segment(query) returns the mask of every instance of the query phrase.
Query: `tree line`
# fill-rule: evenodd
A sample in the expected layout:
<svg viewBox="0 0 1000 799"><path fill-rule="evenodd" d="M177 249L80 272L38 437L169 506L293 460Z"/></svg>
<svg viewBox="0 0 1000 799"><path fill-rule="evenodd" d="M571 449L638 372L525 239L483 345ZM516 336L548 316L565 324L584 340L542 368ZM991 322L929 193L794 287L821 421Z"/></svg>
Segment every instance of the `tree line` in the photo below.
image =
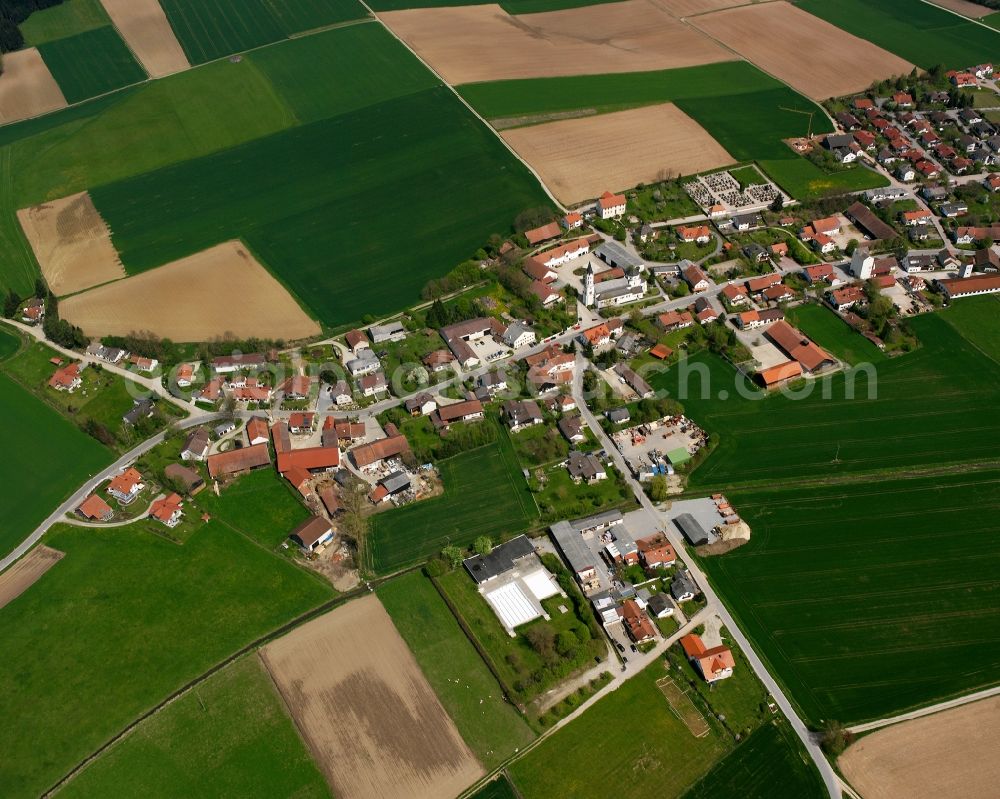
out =
<svg viewBox="0 0 1000 799"><path fill-rule="evenodd" d="M24 44L24 39L19 27L33 12L61 4L64 0L0 0L0 53L8 52L20 49ZM2 62L0 62L0 71L2 71Z"/></svg>

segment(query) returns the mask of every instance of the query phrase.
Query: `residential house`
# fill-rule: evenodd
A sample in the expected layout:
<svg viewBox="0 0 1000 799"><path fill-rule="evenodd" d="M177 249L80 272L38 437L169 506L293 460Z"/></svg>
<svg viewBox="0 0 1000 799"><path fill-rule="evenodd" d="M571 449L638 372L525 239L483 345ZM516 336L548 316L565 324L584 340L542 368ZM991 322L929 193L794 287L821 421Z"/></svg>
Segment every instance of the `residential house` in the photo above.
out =
<svg viewBox="0 0 1000 799"><path fill-rule="evenodd" d="M209 449L209 434L207 429L203 427L199 427L189 433L180 454L181 459L185 461L193 460L198 461L204 461L207 457Z"/></svg>
<svg viewBox="0 0 1000 799"><path fill-rule="evenodd" d="M684 271L683 275L685 280L693 291L697 292L704 291L710 288L711 284L706 275L700 267L692 264Z"/></svg>
<svg viewBox="0 0 1000 799"><path fill-rule="evenodd" d="M597 457L591 453L583 453L573 449L568 456L567 469L572 480L576 483L584 482L588 484L593 484L607 478L607 473L605 467Z"/></svg>
<svg viewBox="0 0 1000 799"><path fill-rule="evenodd" d="M87 520L104 522L109 521L113 515L113 510L104 500L95 494L90 494L77 508L76 513Z"/></svg>
<svg viewBox="0 0 1000 799"><path fill-rule="evenodd" d="M680 312L671 310L657 316L656 324L666 332L687 328L694 324L694 319L691 313L687 311Z"/></svg>
<svg viewBox="0 0 1000 799"><path fill-rule="evenodd" d="M623 603L621 611L622 618L627 634L637 645L656 639L656 629L646 614L633 599L628 599Z"/></svg>
<svg viewBox="0 0 1000 799"><path fill-rule="evenodd" d="M626 197L621 194L616 194L606 191L596 200L596 211L599 217L603 220L620 217L625 213L626 207Z"/></svg>
<svg viewBox="0 0 1000 799"><path fill-rule="evenodd" d="M266 365L266 359L264 355L260 353L237 353L233 355L216 357L212 360L211 364L213 371L217 374L230 374L242 370L254 370L259 369Z"/></svg>
<svg viewBox="0 0 1000 799"><path fill-rule="evenodd" d="M123 505L129 505L145 487L142 475L133 467L129 467L111 479L106 491Z"/></svg>
<svg viewBox="0 0 1000 799"><path fill-rule="evenodd" d="M838 311L844 311L849 309L859 303L863 303L867 300L863 288L857 285L849 285L841 288L834 289L827 293L827 299L831 306Z"/></svg>
<svg viewBox="0 0 1000 799"><path fill-rule="evenodd" d="M373 374L364 375L359 379L358 384L360 390L363 396L368 397L373 397L379 394L388 392L388 385L387 380L383 372L379 371Z"/></svg>
<svg viewBox="0 0 1000 799"><path fill-rule="evenodd" d="M278 472L284 475L292 470L302 470L308 473L317 473L333 471L340 466L340 453L338 447L319 446L288 450L278 453L276 466Z"/></svg>
<svg viewBox="0 0 1000 799"><path fill-rule="evenodd" d="M159 364L157 359L131 354L128 361L140 371L149 373L155 371Z"/></svg>
<svg viewBox="0 0 1000 799"><path fill-rule="evenodd" d="M672 616L677 607L671 598L665 594L661 593L653 594L647 601L645 611L654 618L661 619Z"/></svg>
<svg viewBox="0 0 1000 799"><path fill-rule="evenodd" d="M368 338L362 330L354 329L347 332L345 336L346 342L352 353L357 357L359 353L362 349L370 349Z"/></svg>
<svg viewBox="0 0 1000 799"><path fill-rule="evenodd" d="M670 568L676 561L676 552L664 533L658 532L636 541L641 562L644 567L648 569Z"/></svg>
<svg viewBox="0 0 1000 799"><path fill-rule="evenodd" d="M150 505L149 512L150 517L156 519L169 528L175 528L180 522L183 514L181 497L176 493L172 493L167 496L157 499Z"/></svg>
<svg viewBox="0 0 1000 799"><path fill-rule="evenodd" d="M575 355L571 352L565 354L558 345L552 344L543 351L526 357L525 362L528 366L527 381L540 393L546 393L571 383L575 368Z"/></svg>
<svg viewBox="0 0 1000 799"><path fill-rule="evenodd" d="M334 384L328 387L328 391L331 401L338 406L350 405L353 401L353 394L349 383L345 380L339 380Z"/></svg>
<svg viewBox="0 0 1000 799"><path fill-rule="evenodd" d="M48 386L56 390L71 393L75 391L82 383L81 371L85 366L79 362L73 362L64 367L58 368L49 379Z"/></svg>
<svg viewBox="0 0 1000 799"><path fill-rule="evenodd" d="M405 409L413 416L422 416L430 414L437 409L437 403L431 394L424 392L405 400L404 405Z"/></svg>
<svg viewBox="0 0 1000 799"><path fill-rule="evenodd" d="M562 416L557 425L561 433L571 444L579 443L586 440L586 436L584 432L584 424L580 414Z"/></svg>
<svg viewBox="0 0 1000 799"><path fill-rule="evenodd" d="M517 432L525 428L543 423L544 419L537 403L532 400L508 400L501 405L503 413L512 432Z"/></svg>
<svg viewBox="0 0 1000 799"><path fill-rule="evenodd" d="M605 412L605 416L612 424L617 425L624 424L630 421L630 414L627 408L623 407L621 408L611 409Z"/></svg>
<svg viewBox="0 0 1000 799"><path fill-rule="evenodd" d="M687 570L679 570L672 579L671 584L671 595L676 602L681 602L688 601L694 598L698 592L697 588L694 581Z"/></svg>
<svg viewBox="0 0 1000 799"><path fill-rule="evenodd" d="M838 280L832 266L828 264L820 264L803 267L803 273L807 281L811 286L821 282L834 285Z"/></svg>
<svg viewBox="0 0 1000 799"><path fill-rule="evenodd" d="M363 349L357 357L346 362L346 367L351 376L355 378L375 373L381 368L381 364L377 356L369 349Z"/></svg>
<svg viewBox="0 0 1000 799"><path fill-rule="evenodd" d="M560 224L564 229L569 230L580 228L583 224L583 219L582 215L576 212L570 212L562 217L560 220Z"/></svg>
<svg viewBox="0 0 1000 799"><path fill-rule="evenodd" d="M134 426L140 423L144 419L152 417L155 409L155 403L150 399L141 399L139 400L134 400L132 408L122 416L122 422L130 426Z"/></svg>
<svg viewBox="0 0 1000 799"><path fill-rule="evenodd" d="M721 290L722 296L733 306L738 306L746 304L749 298L745 290L736 284L726 284Z"/></svg>
<svg viewBox="0 0 1000 799"><path fill-rule="evenodd" d="M701 244L705 244L712 240L712 236L710 228L706 225L698 226L682 226L677 229L677 234L680 240L687 243L694 242Z"/></svg>
<svg viewBox="0 0 1000 799"><path fill-rule="evenodd" d="M699 636L692 633L681 638L680 643L689 661L709 684L732 676L735 663L732 653L729 648L721 645L707 649Z"/></svg>
<svg viewBox="0 0 1000 799"><path fill-rule="evenodd" d="M536 341L536 335L533 329L522 322L514 320L508 327L502 337L504 343L513 349L517 349L528 346L534 345Z"/></svg>
<svg viewBox="0 0 1000 799"><path fill-rule="evenodd" d="M750 330L764 326L765 323L761 320L758 310L748 310L740 313L733 318L735 323L741 330Z"/></svg>
<svg viewBox="0 0 1000 799"><path fill-rule="evenodd" d="M294 412L289 415L288 424L289 432L295 434L309 434L315 431L316 419L316 414L312 412Z"/></svg>
<svg viewBox="0 0 1000 799"><path fill-rule="evenodd" d="M446 431L450 425L456 422L469 422L482 420L484 416L483 404L478 400L467 400L448 405L440 406L431 415L432 422L438 430Z"/></svg>
<svg viewBox="0 0 1000 799"><path fill-rule="evenodd" d="M447 349L440 349L432 352L425 356L421 361L433 375L449 369L456 359Z"/></svg>

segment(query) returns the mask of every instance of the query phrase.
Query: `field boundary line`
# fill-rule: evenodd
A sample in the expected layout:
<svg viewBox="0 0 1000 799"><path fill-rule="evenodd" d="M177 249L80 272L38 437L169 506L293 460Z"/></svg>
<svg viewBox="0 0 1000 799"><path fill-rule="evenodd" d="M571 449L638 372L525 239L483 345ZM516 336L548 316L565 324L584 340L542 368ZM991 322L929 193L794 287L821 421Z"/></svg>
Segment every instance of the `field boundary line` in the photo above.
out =
<svg viewBox="0 0 1000 799"><path fill-rule="evenodd" d="M430 64L378 17L365 0L358 0L361 4L375 20L435 77L439 80L478 121L485 126L502 145L535 179L555 206L560 212L564 213L568 210L555 196L536 170L515 151L512 147L464 97L433 68Z"/></svg>

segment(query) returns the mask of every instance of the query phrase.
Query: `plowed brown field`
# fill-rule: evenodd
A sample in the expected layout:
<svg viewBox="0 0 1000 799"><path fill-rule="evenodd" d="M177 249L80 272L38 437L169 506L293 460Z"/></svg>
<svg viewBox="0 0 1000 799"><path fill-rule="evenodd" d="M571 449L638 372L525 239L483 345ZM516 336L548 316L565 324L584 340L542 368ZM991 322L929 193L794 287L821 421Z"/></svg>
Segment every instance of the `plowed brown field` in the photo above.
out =
<svg viewBox="0 0 1000 799"><path fill-rule="evenodd" d="M351 602L301 627L263 649L260 654L337 799L451 799L485 772L459 735L380 602L374 595Z"/></svg>
<svg viewBox="0 0 1000 799"><path fill-rule="evenodd" d="M23 593L63 557L65 553L55 550L40 544L6 570L0 574L0 608L4 607Z"/></svg>
<svg viewBox="0 0 1000 799"><path fill-rule="evenodd" d="M650 0L627 0L619 2L558 11L512 16L496 5L414 9L379 13L378 17L451 84L503 79L656 70L733 60L734 55L696 30L673 17Z"/></svg>
<svg viewBox="0 0 1000 799"><path fill-rule="evenodd" d="M93 336L120 335L145 331L181 342L210 340L217 337L259 337L290 340L306 338L320 332L320 326L306 314L285 289L238 241L230 241L158 268L69 297L60 303L60 315Z"/></svg>
<svg viewBox="0 0 1000 799"><path fill-rule="evenodd" d="M697 123L671 103L613 113L505 130L500 134L540 175L545 183L563 203L571 204L598 196L605 190L620 190L660 179L667 173L691 174L733 163L734 159Z"/></svg>
<svg viewBox="0 0 1000 799"><path fill-rule="evenodd" d="M997 756L997 741L1000 736L1000 697L993 697L921 718L899 723L866 736L850 747L838 758L838 764L852 786L866 799L940 799L944 797L996 797L1000 778L1000 760Z"/></svg>
<svg viewBox="0 0 1000 799"><path fill-rule="evenodd" d="M657 4L676 16L681 17L704 13L741 5L748 4L754 0L656 0Z"/></svg>
<svg viewBox="0 0 1000 799"><path fill-rule="evenodd" d="M690 23L801 92L815 99L823 99L861 91L877 80L910 73L912 64L872 44L781 0L720 11L691 18Z"/></svg>
<svg viewBox="0 0 1000 799"><path fill-rule="evenodd" d="M32 117L65 107L68 103L36 47L3 54L3 72L0 76L0 124Z"/></svg>
<svg viewBox="0 0 1000 799"><path fill-rule="evenodd" d="M30 243L51 291L60 296L76 292L123 277L125 273L110 237L110 232L86 191L17 211L18 219Z"/></svg>
<svg viewBox="0 0 1000 799"><path fill-rule="evenodd" d="M932 3L971 18L976 19L984 17L994 12L996 10L967 0L931 0Z"/></svg>
<svg viewBox="0 0 1000 799"><path fill-rule="evenodd" d="M159 77L189 68L189 63L169 24L166 16L157 0L101 0L102 4L123 37L151 77Z"/></svg>

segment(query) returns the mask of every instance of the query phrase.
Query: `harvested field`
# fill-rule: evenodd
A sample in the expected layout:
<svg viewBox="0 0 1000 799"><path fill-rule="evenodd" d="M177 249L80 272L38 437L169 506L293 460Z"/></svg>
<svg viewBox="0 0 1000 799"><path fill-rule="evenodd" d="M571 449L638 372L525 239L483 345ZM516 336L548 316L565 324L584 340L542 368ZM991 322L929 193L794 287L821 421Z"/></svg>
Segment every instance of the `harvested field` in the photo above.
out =
<svg viewBox="0 0 1000 799"><path fill-rule="evenodd" d="M36 47L8 53L3 55L3 72L0 76L0 124L36 116L67 106L67 101Z"/></svg>
<svg viewBox="0 0 1000 799"><path fill-rule="evenodd" d="M658 5L677 17L684 17L716 11L727 8L749 4L754 0L658 0Z"/></svg>
<svg viewBox="0 0 1000 799"><path fill-rule="evenodd" d="M158 268L71 297L60 304L61 316L84 329L88 335L126 335L131 332L146 331L178 341L201 341L228 335L238 338L259 337L292 340L305 338L321 331L318 324L307 316L283 286L237 241L229 241Z"/></svg>
<svg viewBox="0 0 1000 799"><path fill-rule="evenodd" d="M497 5L486 5L406 10L378 14L380 18L451 84L502 79L666 69L732 60L734 56L709 38L668 14L650 0L628 0L621 2L550 12L512 16Z"/></svg>
<svg viewBox="0 0 1000 799"><path fill-rule="evenodd" d="M931 0L932 3L941 7L958 13L964 16L975 19L980 19L994 13L995 9L980 5L969 0Z"/></svg>
<svg viewBox="0 0 1000 799"><path fill-rule="evenodd" d="M89 193L82 192L17 211L17 216L51 290L59 297L124 277L125 271L111 241L110 231L93 204Z"/></svg>
<svg viewBox="0 0 1000 799"><path fill-rule="evenodd" d="M485 773L458 733L378 599L370 595L343 606L299 628L261 650L261 656L335 795L343 799L407 796L416 799L455 796Z"/></svg>
<svg viewBox="0 0 1000 799"><path fill-rule="evenodd" d="M724 10L692 19L690 23L730 47L741 55L808 96L821 99L862 91L874 81L897 75L908 74L913 68L912 64L781 0L781 1Z"/></svg>
<svg viewBox="0 0 1000 799"><path fill-rule="evenodd" d="M699 125L673 104L669 103L579 119L565 120L504 131L501 135L541 176L543 180L562 202L570 204L598 196L606 189L619 190L629 188L641 182L654 182L662 172L690 174L733 163L735 159Z"/></svg>
<svg viewBox="0 0 1000 799"><path fill-rule="evenodd" d="M189 68L189 63L171 28L158 0L101 0L102 4L123 37L151 77L159 77Z"/></svg>
<svg viewBox="0 0 1000 799"><path fill-rule="evenodd" d="M853 788L867 799L935 799L946 796L994 796L1000 777L1000 760L996 756L996 740L1000 732L1000 696L987 699L921 718L903 722L868 735L850 747L837 761Z"/></svg>
<svg viewBox="0 0 1000 799"><path fill-rule="evenodd" d="M56 563L64 557L64 553L40 544L4 572L0 573L0 608L4 607L23 593L29 588Z"/></svg>

